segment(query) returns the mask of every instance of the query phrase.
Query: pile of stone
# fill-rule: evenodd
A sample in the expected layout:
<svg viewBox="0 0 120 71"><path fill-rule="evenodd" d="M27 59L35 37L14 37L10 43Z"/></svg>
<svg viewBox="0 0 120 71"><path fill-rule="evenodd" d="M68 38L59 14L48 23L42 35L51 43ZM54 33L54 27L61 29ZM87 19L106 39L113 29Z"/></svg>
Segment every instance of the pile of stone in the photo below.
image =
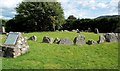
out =
<svg viewBox="0 0 120 71"><path fill-rule="evenodd" d="M15 58L16 57L24 54L28 52L29 48L29 47L26 40L22 35L20 32L10 32L8 35L8 36L5 43L4 44L3 46L2 44L2 53L3 57L11 57Z"/></svg>

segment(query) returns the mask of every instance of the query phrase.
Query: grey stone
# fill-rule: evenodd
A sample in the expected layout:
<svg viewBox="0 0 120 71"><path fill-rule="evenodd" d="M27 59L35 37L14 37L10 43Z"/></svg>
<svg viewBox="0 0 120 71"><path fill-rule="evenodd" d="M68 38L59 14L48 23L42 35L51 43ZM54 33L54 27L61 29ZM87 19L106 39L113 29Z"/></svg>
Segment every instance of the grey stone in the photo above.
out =
<svg viewBox="0 0 120 71"><path fill-rule="evenodd" d="M100 35L99 38L98 43L102 43L105 42L105 37L102 35Z"/></svg>
<svg viewBox="0 0 120 71"><path fill-rule="evenodd" d="M69 40L71 39L66 38L62 38L61 40L60 38L59 44L64 44L69 45L73 44L73 41Z"/></svg>
<svg viewBox="0 0 120 71"><path fill-rule="evenodd" d="M104 34L104 35L106 42L117 42L118 40L117 36L113 33L108 33Z"/></svg>
<svg viewBox="0 0 120 71"><path fill-rule="evenodd" d="M79 29L76 29L77 33L80 33Z"/></svg>
<svg viewBox="0 0 120 71"><path fill-rule="evenodd" d="M49 37L50 36L45 36L43 37L43 41L44 43L48 43L52 44L54 41L54 39Z"/></svg>
<svg viewBox="0 0 120 71"><path fill-rule="evenodd" d="M37 37L36 36L32 36L27 40L37 41Z"/></svg>
<svg viewBox="0 0 120 71"><path fill-rule="evenodd" d="M95 29L94 33L98 34L99 32L98 28L95 28Z"/></svg>
<svg viewBox="0 0 120 71"><path fill-rule="evenodd" d="M97 44L97 42L95 40L91 39L89 39L87 43L88 45Z"/></svg>
<svg viewBox="0 0 120 71"><path fill-rule="evenodd" d="M60 40L59 38L55 38L54 43L57 43L58 44Z"/></svg>
<svg viewBox="0 0 120 71"><path fill-rule="evenodd" d="M68 30L64 30L64 32L70 32Z"/></svg>
<svg viewBox="0 0 120 71"><path fill-rule="evenodd" d="M78 32L76 30L72 30L72 32Z"/></svg>
<svg viewBox="0 0 120 71"><path fill-rule="evenodd" d="M85 44L85 36L83 35L78 35L80 36L75 37L74 41L73 41L75 45L80 45Z"/></svg>

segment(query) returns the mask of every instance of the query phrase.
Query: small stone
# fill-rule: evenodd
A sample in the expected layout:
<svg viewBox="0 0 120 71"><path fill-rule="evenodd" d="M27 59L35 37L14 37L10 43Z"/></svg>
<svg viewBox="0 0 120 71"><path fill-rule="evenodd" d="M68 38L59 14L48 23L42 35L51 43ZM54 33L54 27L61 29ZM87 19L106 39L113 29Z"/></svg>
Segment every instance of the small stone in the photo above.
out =
<svg viewBox="0 0 120 71"><path fill-rule="evenodd" d="M32 36L27 40L37 41L37 37L36 36Z"/></svg>
<svg viewBox="0 0 120 71"><path fill-rule="evenodd" d="M97 44L97 42L95 40L91 39L89 39L87 43L88 45Z"/></svg>
<svg viewBox="0 0 120 71"><path fill-rule="evenodd" d="M59 38L55 38L54 43L58 44L60 40Z"/></svg>

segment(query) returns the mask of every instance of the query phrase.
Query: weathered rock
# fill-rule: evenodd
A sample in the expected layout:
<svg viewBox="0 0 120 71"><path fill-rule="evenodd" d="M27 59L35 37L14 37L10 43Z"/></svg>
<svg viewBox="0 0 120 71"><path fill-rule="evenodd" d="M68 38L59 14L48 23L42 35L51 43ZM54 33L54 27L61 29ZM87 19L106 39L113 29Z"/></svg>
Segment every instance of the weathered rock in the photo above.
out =
<svg viewBox="0 0 120 71"><path fill-rule="evenodd" d="M118 40L115 34L113 33L108 33L104 34L104 35L106 42L117 42Z"/></svg>
<svg viewBox="0 0 120 71"><path fill-rule="evenodd" d="M120 41L120 33L114 33L117 38L118 41Z"/></svg>
<svg viewBox="0 0 120 71"><path fill-rule="evenodd" d="M54 39L47 36L45 36L44 38L43 36L43 41L44 43L48 43L52 44L54 41Z"/></svg>
<svg viewBox="0 0 120 71"><path fill-rule="evenodd" d="M77 33L80 33L79 29L76 29Z"/></svg>
<svg viewBox="0 0 120 71"><path fill-rule="evenodd" d="M23 54L27 53L29 49L29 47L26 40L22 35L20 32L10 32L8 35L7 39L3 46L2 47L3 56L6 57L13 57L14 58ZM25 48L26 49L27 47L27 50L20 50L24 48ZM13 42L14 40L14 44ZM12 39L11 40L11 38L12 38ZM25 53L22 53L23 52Z"/></svg>
<svg viewBox="0 0 120 71"><path fill-rule="evenodd" d="M58 44L60 40L59 38L55 38L54 43Z"/></svg>
<svg viewBox="0 0 120 71"><path fill-rule="evenodd" d="M69 40L71 39L66 38L62 38L61 40L60 38L59 44L64 44L69 45L73 44L73 41Z"/></svg>
<svg viewBox="0 0 120 71"><path fill-rule="evenodd" d="M3 55L3 53L1 49L0 51L0 57L4 56Z"/></svg>
<svg viewBox="0 0 120 71"><path fill-rule="evenodd" d="M72 30L72 32L78 32L76 30Z"/></svg>
<svg viewBox="0 0 120 71"><path fill-rule="evenodd" d="M105 37L102 35L100 35L99 38L100 39L96 42L100 43L105 42Z"/></svg>
<svg viewBox="0 0 120 71"><path fill-rule="evenodd" d="M87 43L88 45L97 44L97 42L95 40L91 39L89 39Z"/></svg>
<svg viewBox="0 0 120 71"><path fill-rule="evenodd" d="M37 41L37 37L36 36L32 36L27 40Z"/></svg>
<svg viewBox="0 0 120 71"><path fill-rule="evenodd" d="M68 30L64 30L64 32L70 32Z"/></svg>
<svg viewBox="0 0 120 71"><path fill-rule="evenodd" d="M95 28L95 29L94 33L98 34L99 32L98 28Z"/></svg>
<svg viewBox="0 0 120 71"><path fill-rule="evenodd" d="M80 45L85 44L85 36L83 35L78 35L80 36L75 37L74 41L73 41L75 45Z"/></svg>

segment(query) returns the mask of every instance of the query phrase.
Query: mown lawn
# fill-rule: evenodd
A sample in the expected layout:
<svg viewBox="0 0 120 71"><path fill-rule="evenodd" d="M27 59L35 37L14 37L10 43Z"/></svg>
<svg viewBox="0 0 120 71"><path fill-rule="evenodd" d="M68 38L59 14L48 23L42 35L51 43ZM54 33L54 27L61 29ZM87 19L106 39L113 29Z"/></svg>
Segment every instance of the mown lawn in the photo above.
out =
<svg viewBox="0 0 120 71"><path fill-rule="evenodd" d="M35 32L33 33L26 33L23 35L29 37L34 35L37 36L38 40L36 42L32 41L29 40L28 43L30 47L29 53L26 54L18 57L16 58L3 58L2 61L2 68L5 69L116 69L118 66L118 44L117 42L107 43L107 42L99 44L91 45L87 45L87 44L79 46L77 45L64 45L52 44L42 43L42 38L45 36L49 36L55 38L57 37L60 38L68 37L69 38L72 40L77 36L80 34L73 32ZM98 36L101 34L98 34L90 33L84 32L79 33L85 35L86 39L85 40L91 39L98 40ZM1 41L4 42L4 41L5 40Z"/></svg>

